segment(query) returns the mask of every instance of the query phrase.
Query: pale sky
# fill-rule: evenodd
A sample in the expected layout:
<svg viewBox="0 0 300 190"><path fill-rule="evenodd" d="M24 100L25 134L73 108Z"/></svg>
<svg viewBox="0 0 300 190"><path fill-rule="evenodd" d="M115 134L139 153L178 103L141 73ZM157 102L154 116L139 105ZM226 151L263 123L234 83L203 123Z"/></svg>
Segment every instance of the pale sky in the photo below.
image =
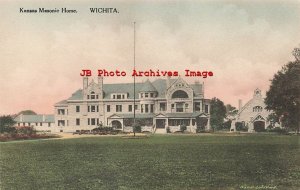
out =
<svg viewBox="0 0 300 190"><path fill-rule="evenodd" d="M144 2L134 1L46 1L29 0L17 1L0 1L0 114L13 114L26 109L30 109L42 114L52 114L54 110L54 104L71 96L73 92L82 87L82 79L79 75L82 69L92 69L96 80L96 69L117 70L123 70L127 72L127 77L118 78L116 77L104 78L104 83L127 82L134 81L130 75L133 63L133 22L136 21L136 61L137 69L144 70L153 69L177 71L182 74L185 69L214 71L214 77L204 79L200 78L183 77L188 83L193 83L197 80L205 83L205 98L217 97L226 103L237 107L238 99L242 99L244 104L251 98L254 90L259 87L264 94L268 89L273 75L285 64L294 59L291 53L300 44L300 1L153 1ZM64 7L78 10L77 14L18 13L20 8L29 9L37 9L41 7L51 9ZM89 9L93 7L108 7L117 8L119 14L92 14ZM147 77L142 77L138 81L145 81ZM149 78L152 82L157 78Z"/></svg>

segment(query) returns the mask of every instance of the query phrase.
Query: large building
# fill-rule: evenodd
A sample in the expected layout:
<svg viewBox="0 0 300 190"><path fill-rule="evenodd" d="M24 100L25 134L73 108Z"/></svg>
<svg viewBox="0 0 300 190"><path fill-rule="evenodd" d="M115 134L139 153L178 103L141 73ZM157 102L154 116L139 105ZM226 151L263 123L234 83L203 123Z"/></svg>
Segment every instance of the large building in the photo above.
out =
<svg viewBox="0 0 300 190"><path fill-rule="evenodd" d="M185 125L190 132L195 132L196 126L202 127L207 130L210 128L209 116L210 108L210 101L204 98L204 89L203 84L196 82L193 84L186 83L182 78L172 79L169 77L166 79L158 79L152 82L148 81L135 84L135 95L134 92L134 83L103 84L103 77L98 77L97 83L92 79L90 83L88 77L83 77L83 88L76 91L70 97L55 104L55 123L57 132L73 132L81 130L92 130L101 124L107 126L112 126L120 130L127 131L132 130L133 119L135 114L136 122L142 126L142 130L147 131L156 131L165 132L168 126L171 132L178 131L181 125Z"/></svg>
<svg viewBox="0 0 300 190"><path fill-rule="evenodd" d="M261 91L260 89L255 89L257 90L254 90L253 98L246 103L243 107L240 104L240 108L231 125L231 131L236 131L236 127L235 124L237 122L241 122L244 126L248 128L248 132L252 132L259 131L263 129L266 129L271 123L267 119L271 112L265 109L266 105L265 106L264 100L262 96Z"/></svg>

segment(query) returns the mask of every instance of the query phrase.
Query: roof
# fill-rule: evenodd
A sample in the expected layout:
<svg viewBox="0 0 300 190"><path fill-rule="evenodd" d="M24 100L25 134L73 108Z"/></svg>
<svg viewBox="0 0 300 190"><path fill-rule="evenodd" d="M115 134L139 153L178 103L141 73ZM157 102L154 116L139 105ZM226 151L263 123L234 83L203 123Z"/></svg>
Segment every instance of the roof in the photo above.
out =
<svg viewBox="0 0 300 190"><path fill-rule="evenodd" d="M204 113L199 113L196 112L192 113L170 113L164 114L167 116L165 117L172 118L192 118L190 117L194 118L197 117L201 115L204 115Z"/></svg>
<svg viewBox="0 0 300 190"><path fill-rule="evenodd" d="M151 83L148 79L146 82L142 83L136 83L135 86L136 91L135 92L135 97L138 97L138 93L142 91L147 92L157 92L158 94L157 98L164 98L165 96L167 83L166 85L166 79L157 79ZM112 93L128 93L128 99L133 99L134 97L134 90L133 83L116 83L112 84L103 84L104 98L105 99L110 99ZM201 97L202 89L203 88L202 84L198 83L194 84L189 84L189 86L193 89L195 93L194 97ZM73 93L66 101L71 100L83 100L83 94L82 89L79 89ZM178 79L170 79L170 84L172 84ZM65 100L61 101L56 104L66 104Z"/></svg>
<svg viewBox="0 0 300 190"><path fill-rule="evenodd" d="M144 84L141 90L139 91L142 92L157 92L156 88L155 88L149 80L147 80Z"/></svg>
<svg viewBox="0 0 300 190"><path fill-rule="evenodd" d="M41 114L35 115L23 115L21 114L17 116L14 120L17 122L34 123L45 122L49 123L47 122L53 123L55 122L54 117L54 115L45 115ZM44 118L46 120L43 120L43 116Z"/></svg>
<svg viewBox="0 0 300 190"><path fill-rule="evenodd" d="M62 100L62 101L55 103L58 104L67 104L67 100Z"/></svg>
<svg viewBox="0 0 300 190"><path fill-rule="evenodd" d="M152 113L148 113L146 114L135 114L135 117L138 118L152 118L156 115ZM134 114L114 114L109 117L107 118L110 118L114 116L117 116L121 118L134 118Z"/></svg>

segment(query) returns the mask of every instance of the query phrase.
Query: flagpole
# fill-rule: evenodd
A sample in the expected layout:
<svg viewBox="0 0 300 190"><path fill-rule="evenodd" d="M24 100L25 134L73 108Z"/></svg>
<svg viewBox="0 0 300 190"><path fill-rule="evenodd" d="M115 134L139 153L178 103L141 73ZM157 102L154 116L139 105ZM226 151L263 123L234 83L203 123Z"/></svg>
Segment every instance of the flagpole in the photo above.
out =
<svg viewBox="0 0 300 190"><path fill-rule="evenodd" d="M135 81L136 83L135 78L135 74L134 77L134 104L133 108L134 114L133 126L134 124L133 129L134 135L135 137L135 130L134 128L136 124L135 121L136 123L136 113L135 115L136 111L135 107L136 103L136 99L135 90L136 92L135 85ZM135 27L135 21L134 23L134 58L133 56L134 61L133 59L134 65L134 71L136 66L135 59L135 42L136 44L135 39L136 34Z"/></svg>

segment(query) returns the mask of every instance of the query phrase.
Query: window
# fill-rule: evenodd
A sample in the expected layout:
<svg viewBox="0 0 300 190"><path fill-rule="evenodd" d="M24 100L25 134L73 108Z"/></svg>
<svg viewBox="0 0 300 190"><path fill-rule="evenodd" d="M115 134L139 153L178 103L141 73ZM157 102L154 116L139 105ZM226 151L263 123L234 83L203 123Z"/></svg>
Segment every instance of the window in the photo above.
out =
<svg viewBox="0 0 300 190"><path fill-rule="evenodd" d="M263 108L260 106L257 106L253 107L253 112L262 112Z"/></svg>
<svg viewBox="0 0 300 190"><path fill-rule="evenodd" d="M63 120L58 120L58 126L65 126L65 121ZM49 125L51 123L48 123L48 127Z"/></svg>
<svg viewBox="0 0 300 190"><path fill-rule="evenodd" d="M209 106L207 105L205 105L205 113L209 113Z"/></svg>
<svg viewBox="0 0 300 190"><path fill-rule="evenodd" d="M138 110L138 105L135 105L135 110Z"/></svg>
<svg viewBox="0 0 300 190"><path fill-rule="evenodd" d="M188 98L188 94L184 91L182 90L178 90L176 91L172 94L172 98Z"/></svg>
<svg viewBox="0 0 300 190"><path fill-rule="evenodd" d="M116 105L116 112L122 112L122 105Z"/></svg>
<svg viewBox="0 0 300 190"><path fill-rule="evenodd" d="M36 126L38 126L38 123L35 123Z"/></svg>
<svg viewBox="0 0 300 190"><path fill-rule="evenodd" d="M148 93L145 93L145 98L148 98Z"/></svg>
<svg viewBox="0 0 300 190"><path fill-rule="evenodd" d="M195 102L194 106L195 104L195 111L201 111L200 107L201 109L200 104L200 102Z"/></svg>
<svg viewBox="0 0 300 190"><path fill-rule="evenodd" d="M152 93L150 93L150 97L153 97L154 94Z"/></svg>
<svg viewBox="0 0 300 190"><path fill-rule="evenodd" d="M98 96L98 95L96 95L96 99L100 98Z"/></svg>
<svg viewBox="0 0 300 190"><path fill-rule="evenodd" d="M160 103L160 111L166 111L166 103Z"/></svg>
<svg viewBox="0 0 300 190"><path fill-rule="evenodd" d="M183 107L183 103L177 103L176 106L176 112L183 112L184 111Z"/></svg>
<svg viewBox="0 0 300 190"><path fill-rule="evenodd" d="M80 106L76 106L76 112L80 112Z"/></svg>
<svg viewBox="0 0 300 190"><path fill-rule="evenodd" d="M50 121L49 123L48 121L48 127L52 126L51 125Z"/></svg>
<svg viewBox="0 0 300 190"><path fill-rule="evenodd" d="M92 91L91 94L91 99L95 99L95 92Z"/></svg>
<svg viewBox="0 0 300 190"><path fill-rule="evenodd" d="M65 115L65 110L63 109L58 109L58 115Z"/></svg>
<svg viewBox="0 0 300 190"><path fill-rule="evenodd" d="M89 99L89 95L87 95L87 99Z"/></svg>
<svg viewBox="0 0 300 190"><path fill-rule="evenodd" d="M110 112L110 105L107 105L107 112Z"/></svg>
<svg viewBox="0 0 300 190"><path fill-rule="evenodd" d="M115 99L115 97L117 96L113 95L113 99Z"/></svg>
<svg viewBox="0 0 300 190"><path fill-rule="evenodd" d="M117 95L117 99L121 99L121 95Z"/></svg>
<svg viewBox="0 0 300 190"><path fill-rule="evenodd" d="M132 105L128 105L128 112L132 112Z"/></svg>
<svg viewBox="0 0 300 190"><path fill-rule="evenodd" d="M90 118L88 118L88 125L90 125Z"/></svg>
<svg viewBox="0 0 300 190"><path fill-rule="evenodd" d="M141 98L143 98L143 93L139 94L141 95Z"/></svg>
<svg viewBox="0 0 300 190"><path fill-rule="evenodd" d="M42 122L40 122L40 126L42 126Z"/></svg>
<svg viewBox="0 0 300 190"><path fill-rule="evenodd" d="M143 104L141 104L141 113L143 113L144 109Z"/></svg>
<svg viewBox="0 0 300 190"><path fill-rule="evenodd" d="M122 98L123 99L125 99L125 95L123 93Z"/></svg>
<svg viewBox="0 0 300 190"><path fill-rule="evenodd" d="M153 113L154 111L154 104L150 104L150 113Z"/></svg>
<svg viewBox="0 0 300 190"><path fill-rule="evenodd" d="M149 104L145 104L145 113L148 113L149 111Z"/></svg>
<svg viewBox="0 0 300 190"><path fill-rule="evenodd" d="M80 124L80 119L78 118L76 118L76 125L79 126Z"/></svg>
<svg viewBox="0 0 300 190"><path fill-rule="evenodd" d="M174 109L175 108L174 104L171 104L171 109Z"/></svg>
<svg viewBox="0 0 300 190"><path fill-rule="evenodd" d="M95 125L96 123L95 118L91 118L91 125Z"/></svg>
<svg viewBox="0 0 300 190"><path fill-rule="evenodd" d="M88 106L88 112L99 112L99 106L97 105L98 106L92 105L90 106Z"/></svg>

